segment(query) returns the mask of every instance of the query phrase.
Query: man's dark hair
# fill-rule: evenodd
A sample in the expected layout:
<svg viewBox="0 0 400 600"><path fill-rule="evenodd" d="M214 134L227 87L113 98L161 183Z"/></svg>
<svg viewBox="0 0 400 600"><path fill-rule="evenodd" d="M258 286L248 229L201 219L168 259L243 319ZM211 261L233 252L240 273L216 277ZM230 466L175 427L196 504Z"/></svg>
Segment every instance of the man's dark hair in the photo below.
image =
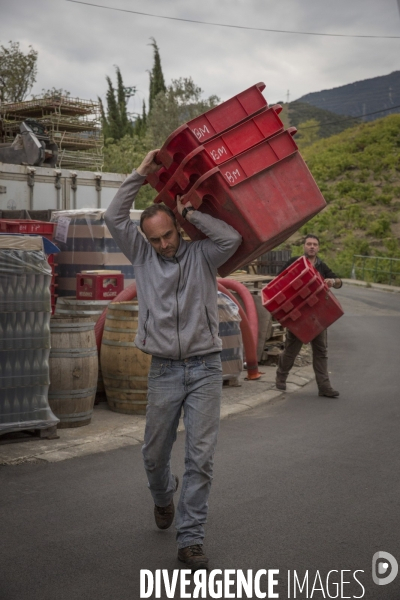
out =
<svg viewBox="0 0 400 600"><path fill-rule="evenodd" d="M313 234L307 234L304 239L304 243L305 243L307 239L312 238L312 239L316 239L319 244L320 242L319 237Z"/></svg>
<svg viewBox="0 0 400 600"><path fill-rule="evenodd" d="M143 232L143 222L148 219L156 215L157 213L162 212L166 213L172 220L175 227L177 226L176 218L174 212L170 208L163 204L153 204L146 208L142 213L140 219L140 227Z"/></svg>

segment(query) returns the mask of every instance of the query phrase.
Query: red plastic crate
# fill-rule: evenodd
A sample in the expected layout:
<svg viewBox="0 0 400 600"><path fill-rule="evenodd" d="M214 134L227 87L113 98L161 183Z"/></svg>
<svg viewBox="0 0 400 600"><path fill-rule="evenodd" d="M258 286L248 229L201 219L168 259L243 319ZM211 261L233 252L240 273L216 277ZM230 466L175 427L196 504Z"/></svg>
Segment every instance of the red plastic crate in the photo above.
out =
<svg viewBox="0 0 400 600"><path fill-rule="evenodd" d="M156 189L161 188L154 202L169 204L175 205L175 199L177 195L182 195L189 191L190 187L203 175L215 167L215 164L210 157L203 146L199 146L187 155L174 173L165 184L159 185Z"/></svg>
<svg viewBox="0 0 400 600"><path fill-rule="evenodd" d="M270 303L270 308L266 304L265 307L278 321L287 316L292 311L300 306L304 300L319 290L322 281L317 273L312 275L310 280L306 283L295 293L280 306L275 305L273 299Z"/></svg>
<svg viewBox="0 0 400 600"><path fill-rule="evenodd" d="M196 209L226 222L236 229L243 237L243 241L236 253L217 270L221 276L226 276L284 241L302 225L327 205L308 168L299 153L292 137L293 131L285 131L261 143L219 167L215 167L200 177L185 195L184 202L190 202ZM164 201L175 213L180 224L193 241L206 237L196 227L180 217L176 210L175 200L170 197Z"/></svg>
<svg viewBox="0 0 400 600"><path fill-rule="evenodd" d="M278 296L286 287L296 280L298 276L311 271L311 263L303 256L301 256L285 269L262 289L262 303L265 305L274 298L280 303L284 302L288 296L282 294L281 300ZM301 286L301 282L296 282L293 287L296 291Z"/></svg>
<svg viewBox="0 0 400 600"><path fill-rule="evenodd" d="M278 115L282 109L281 105L276 105L263 111L254 117L235 127L229 130L208 142L204 143L204 147L208 154L215 164L221 164L230 158L243 152L263 141L275 135L284 129L284 125Z"/></svg>
<svg viewBox="0 0 400 600"><path fill-rule="evenodd" d="M280 319L280 323L295 335L304 343L308 343L324 330L331 325L342 316L344 312L340 304L325 283L321 283L317 290L286 316Z"/></svg>
<svg viewBox="0 0 400 600"><path fill-rule="evenodd" d="M76 298L83 300L105 300L114 298L123 290L124 284L124 275L121 273L115 273L111 271L107 273L95 273L91 274L87 273L80 273L76 275Z"/></svg>
<svg viewBox="0 0 400 600"><path fill-rule="evenodd" d="M21 219L16 220L0 219L0 231L9 233L32 234L40 235L52 241L53 238L53 234L56 223L52 223L44 221L30 220Z"/></svg>
<svg viewBox="0 0 400 600"><path fill-rule="evenodd" d="M310 283L316 281L318 285L324 281L318 272L304 256L301 256L283 271L272 281L262 289L262 302L265 308L273 314L280 308L284 308L286 313L290 311L294 306L288 307L295 297L298 304L299 298L305 299L311 292L307 287Z"/></svg>
<svg viewBox="0 0 400 600"><path fill-rule="evenodd" d="M174 161L168 169L164 167L157 172L148 176L147 180L159 193L169 183L170 179L175 177L178 183L178 173L184 173L189 168L192 156L199 158L198 152L200 147L205 149L202 153L203 163L199 163L197 172L201 175L211 168L224 162L282 131L284 126L278 115L283 108L279 105L262 110L263 111L239 125L228 130L222 134L201 145L199 140L193 138L193 148L186 156L178 156L182 159L179 165ZM179 184L182 191L187 184Z"/></svg>
<svg viewBox="0 0 400 600"><path fill-rule="evenodd" d="M258 83L180 127L168 137L157 156L164 167L169 168L173 162L180 163L183 157L196 147L226 130L238 124L268 106L262 92L265 87L265 83Z"/></svg>
<svg viewBox="0 0 400 600"><path fill-rule="evenodd" d="M260 82L203 114L188 122L187 125L201 142L201 143L245 119L249 116L256 113L268 104L262 93L265 88L265 84Z"/></svg>
<svg viewBox="0 0 400 600"><path fill-rule="evenodd" d="M246 170L249 175L271 166L283 158L297 151L297 147L292 137L296 132L296 128L291 128L255 146L226 162L219 168L224 175L230 185L234 185L238 176L238 161ZM177 194L187 194L191 188L200 178L205 179L207 175L211 175L216 166L204 146L199 146L192 151L183 161L155 199L156 203L164 203L171 207L175 206L175 199ZM243 170L244 179L247 176Z"/></svg>

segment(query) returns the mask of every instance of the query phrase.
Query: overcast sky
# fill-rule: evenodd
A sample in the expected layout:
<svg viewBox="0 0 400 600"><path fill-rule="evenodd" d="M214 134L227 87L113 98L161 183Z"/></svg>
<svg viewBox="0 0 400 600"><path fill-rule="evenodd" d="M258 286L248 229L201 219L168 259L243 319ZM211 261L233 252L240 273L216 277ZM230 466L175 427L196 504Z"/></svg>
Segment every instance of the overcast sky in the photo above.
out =
<svg viewBox="0 0 400 600"><path fill-rule="evenodd" d="M216 93L223 101L259 81L267 83L264 93L269 103L286 100L288 89L292 101L309 92L323 90L400 70L400 39L330 37L256 31L190 23L120 12L59 0L0 0L0 44L7 45L9 40L19 41L25 51L30 44L39 52L37 81L32 93L39 94L42 88L61 87L70 91L72 96L95 99L98 95L105 98L107 74L114 78L114 64L120 67L125 84L137 86L137 95L131 102L130 111L140 111L143 98L148 99L148 70L152 68L153 50L149 44L151 36L155 38L160 49L163 71L167 84L172 78L191 77L204 91L205 97ZM397 0L187 0L87 0L101 5L171 17L259 28L358 35L400 36L400 14Z"/></svg>

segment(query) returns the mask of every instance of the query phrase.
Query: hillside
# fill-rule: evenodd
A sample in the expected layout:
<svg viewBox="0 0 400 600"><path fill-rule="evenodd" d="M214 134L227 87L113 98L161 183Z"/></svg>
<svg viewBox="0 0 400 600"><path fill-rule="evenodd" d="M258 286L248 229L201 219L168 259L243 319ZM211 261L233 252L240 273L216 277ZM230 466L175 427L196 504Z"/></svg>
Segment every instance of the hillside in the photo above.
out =
<svg viewBox="0 0 400 600"><path fill-rule="evenodd" d="M315 107L305 102L295 101L288 104L283 104L283 110L280 116L284 122L286 127L293 126L298 128L298 133L301 138L302 124L313 119L317 121L320 125L318 132L318 138L326 138L339 133L360 122L356 119L350 119L341 115L338 115L332 112Z"/></svg>
<svg viewBox="0 0 400 600"><path fill-rule="evenodd" d="M302 103L307 103L318 108L326 110L341 115L353 116L357 117L366 114L400 105L400 71L396 71L387 75L368 79L331 89L307 94L296 100ZM365 121L371 121L385 116L385 113L366 116ZM400 113L400 108L396 108L386 114Z"/></svg>
<svg viewBox="0 0 400 600"><path fill-rule="evenodd" d="M320 140L303 150L302 153L328 204L326 208L303 227L281 247L291 248L294 255L301 253L303 237L306 233L313 232L321 238L321 253L342 277L350 277L354 254L373 256L400 257L400 115L392 115L374 122L359 125L327 139ZM384 261L386 270L390 268L390 261ZM397 268L400 275L400 261Z"/></svg>

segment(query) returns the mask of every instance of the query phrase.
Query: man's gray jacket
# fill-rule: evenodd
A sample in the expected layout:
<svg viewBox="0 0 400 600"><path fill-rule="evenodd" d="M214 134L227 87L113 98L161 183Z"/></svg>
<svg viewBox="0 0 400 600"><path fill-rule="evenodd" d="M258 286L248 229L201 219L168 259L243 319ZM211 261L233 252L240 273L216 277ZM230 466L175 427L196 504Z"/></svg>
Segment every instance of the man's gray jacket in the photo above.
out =
<svg viewBox="0 0 400 600"><path fill-rule="evenodd" d="M130 219L129 210L145 178L134 171L121 186L105 214L105 221L113 237L122 251L132 263L134 268L139 306L139 323L135 343L138 348L154 356L179 359L221 351L222 343L219 337L219 324L217 302L217 268L226 262L238 248L242 238L232 227L220 220L197 211L191 214L191 223L208 236L205 240L188 242L182 239L174 258L164 258L157 253Z"/></svg>

